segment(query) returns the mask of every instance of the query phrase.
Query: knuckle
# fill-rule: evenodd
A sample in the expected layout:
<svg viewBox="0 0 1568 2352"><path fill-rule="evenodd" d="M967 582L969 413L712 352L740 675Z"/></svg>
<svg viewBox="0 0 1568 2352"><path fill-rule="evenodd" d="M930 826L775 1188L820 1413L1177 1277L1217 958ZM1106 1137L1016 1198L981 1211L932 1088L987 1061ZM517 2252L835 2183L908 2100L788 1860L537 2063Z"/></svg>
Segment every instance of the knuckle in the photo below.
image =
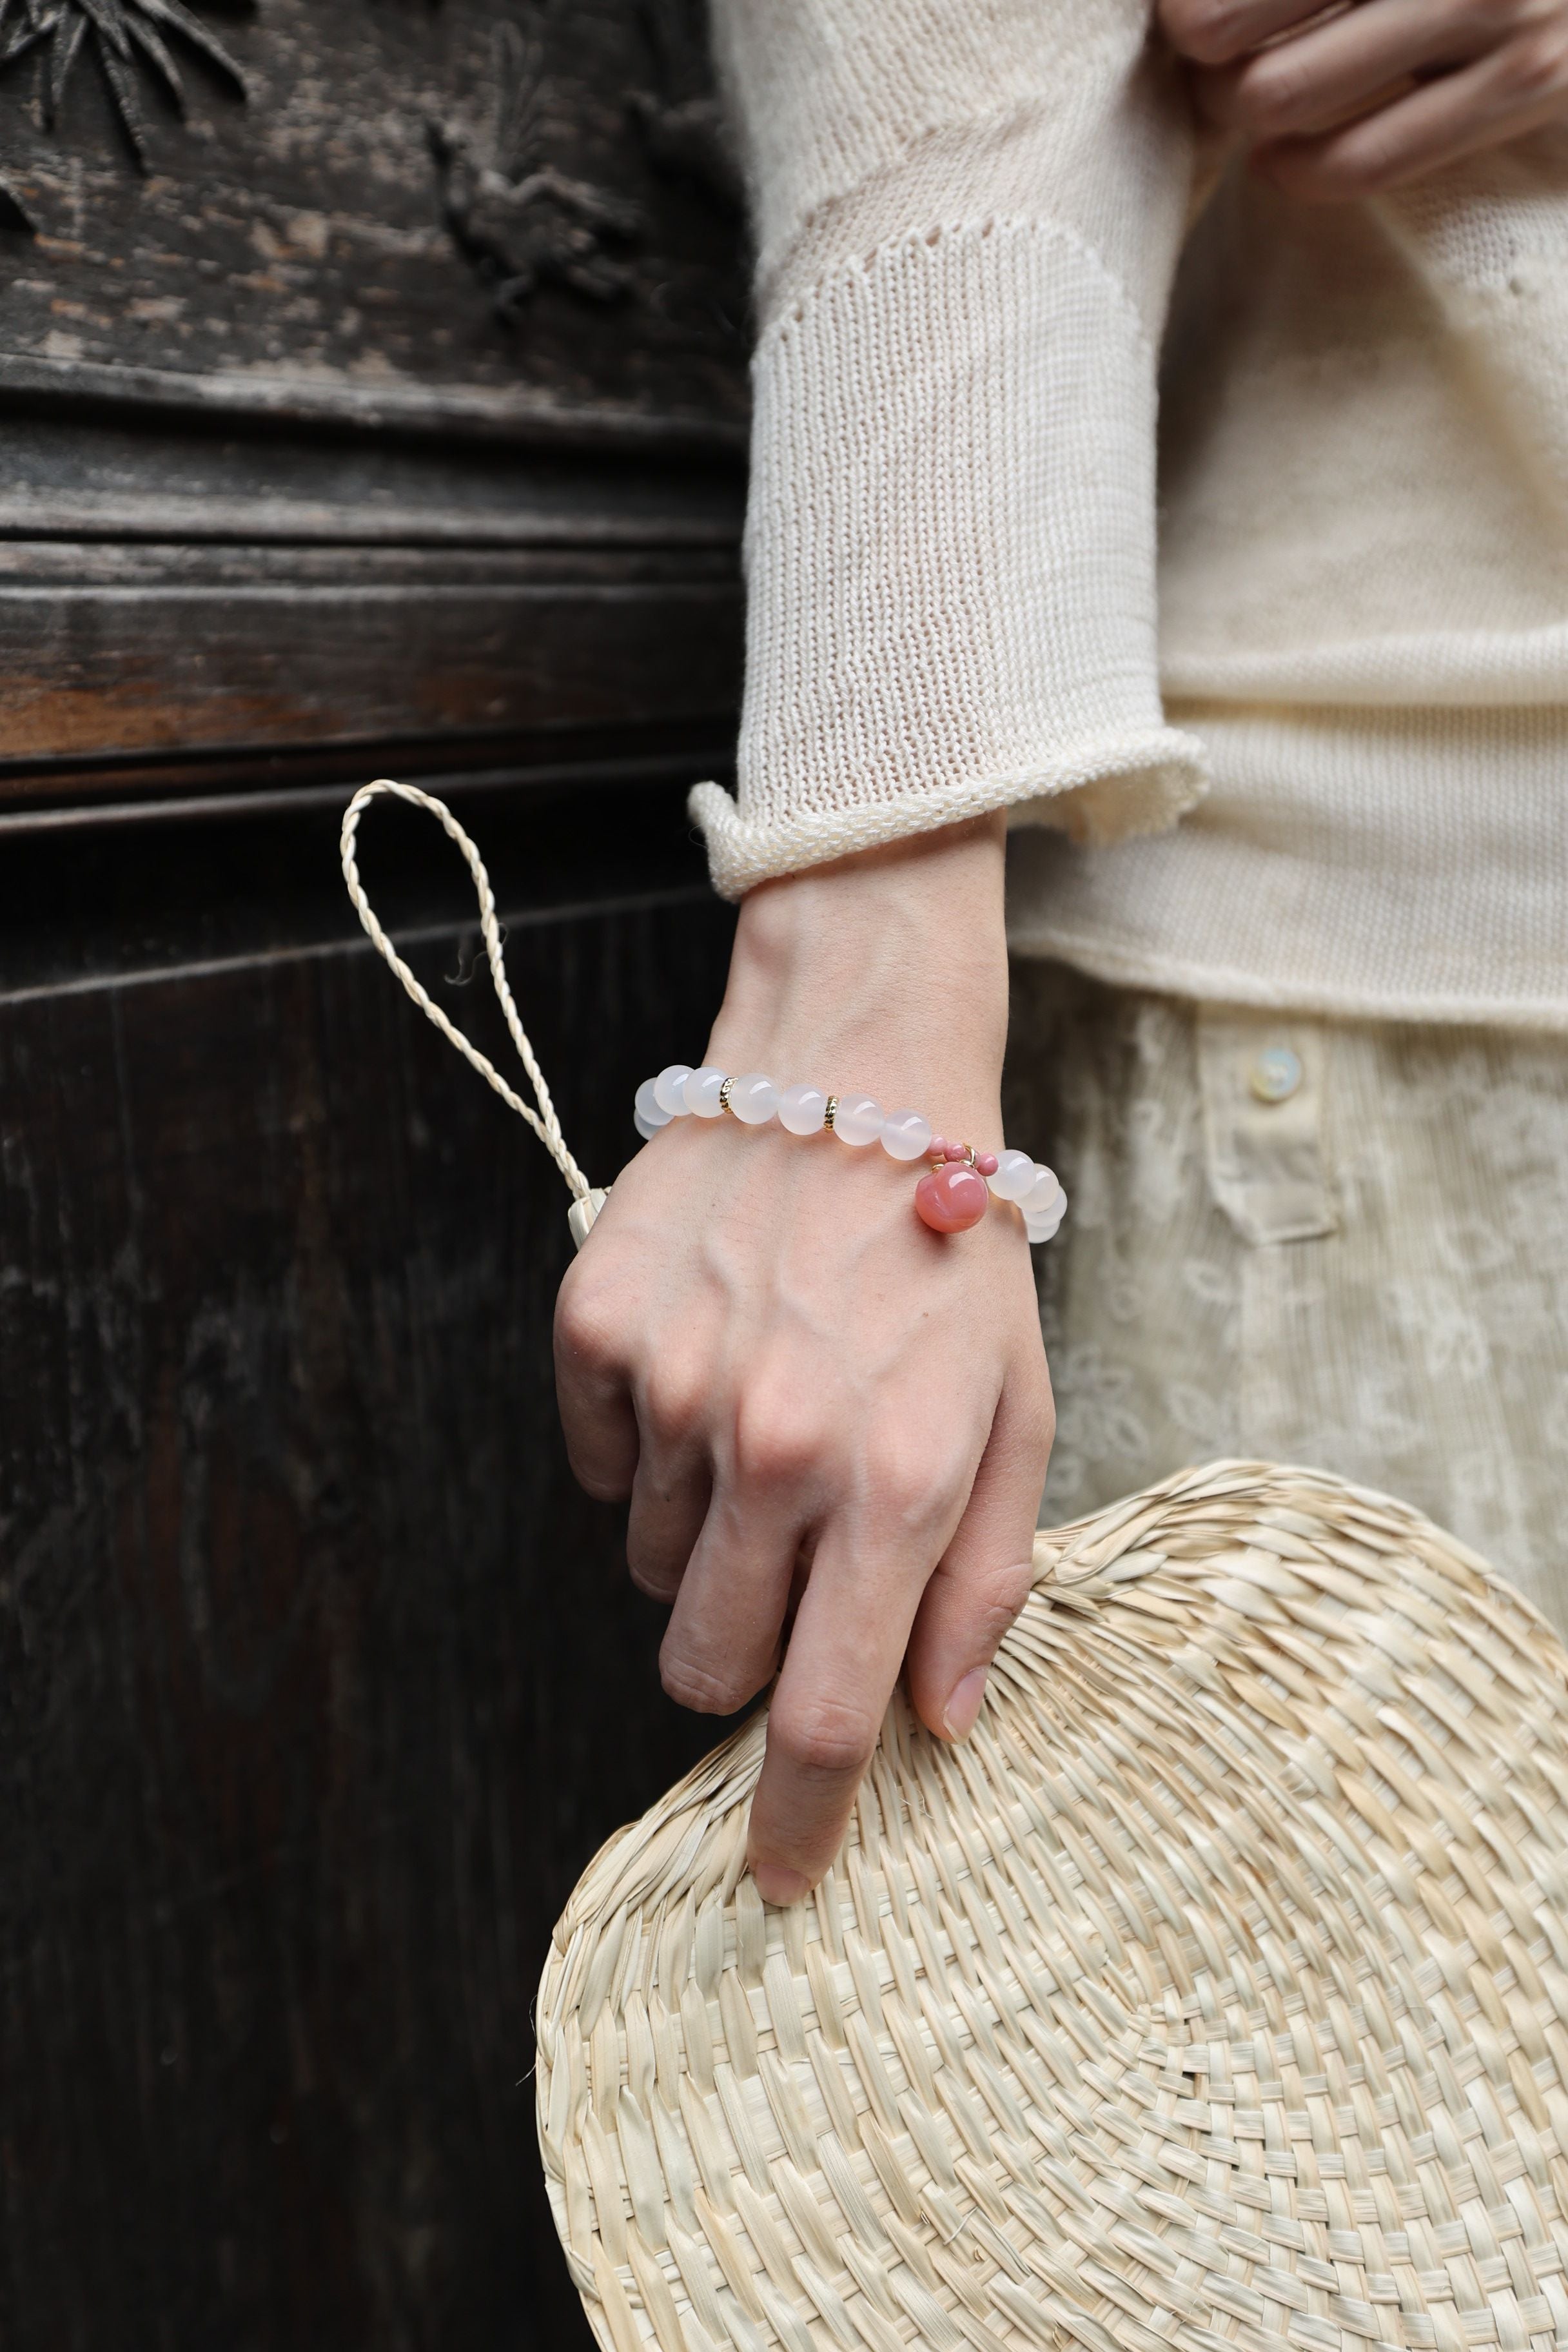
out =
<svg viewBox="0 0 1568 2352"><path fill-rule="evenodd" d="M679 1442L693 1437L703 1423L710 1383L700 1363L666 1357L649 1372L644 1383L638 1417L663 1439Z"/></svg>
<svg viewBox="0 0 1568 2352"><path fill-rule="evenodd" d="M900 1526L912 1531L942 1513L951 1500L958 1482L921 1435L900 1423L888 1423L872 1431L866 1441L864 1465L869 1499L877 1512L895 1517Z"/></svg>
<svg viewBox="0 0 1568 2352"><path fill-rule="evenodd" d="M1324 152L1304 156L1288 173L1280 175L1291 194L1314 202L1341 203L1373 194L1394 180L1399 163L1390 144L1373 123L1358 126L1356 137Z"/></svg>
<svg viewBox="0 0 1568 2352"><path fill-rule="evenodd" d="M970 1598L974 1631L984 1644L993 1649L1012 1627L1026 1601L1032 1584L1032 1559L986 1567L977 1570L971 1582Z"/></svg>
<svg viewBox="0 0 1568 2352"><path fill-rule="evenodd" d="M1233 102L1235 119L1241 127L1266 133L1289 128L1310 110L1316 91L1315 77L1286 48L1269 52L1258 65L1244 73L1237 81Z"/></svg>
<svg viewBox="0 0 1568 2352"><path fill-rule="evenodd" d="M674 1557L677 1547L667 1538L662 1539L640 1523L640 1516L635 1505L626 1533L626 1555L629 1577L636 1587L658 1601L671 1601L679 1588L686 1560Z"/></svg>
<svg viewBox="0 0 1568 2352"><path fill-rule="evenodd" d="M1503 80L1506 89L1516 100L1526 103L1555 96L1568 85L1568 33L1560 22L1534 26L1510 43L1505 54Z"/></svg>
<svg viewBox="0 0 1568 2352"><path fill-rule="evenodd" d="M1203 66L1227 63L1246 47L1245 11L1231 0L1163 0L1159 16L1163 32L1178 52Z"/></svg>
<svg viewBox="0 0 1568 2352"><path fill-rule="evenodd" d="M558 1297L554 1324L556 1349L562 1357L591 1371L608 1371L616 1366L621 1351L622 1326L610 1299L600 1286L585 1281L574 1281L574 1269L565 1278Z"/></svg>
<svg viewBox="0 0 1568 2352"><path fill-rule="evenodd" d="M629 1580L637 1590L654 1601L668 1606L672 1602L679 1588L679 1575L664 1566L646 1563L633 1556L628 1547L627 1565Z"/></svg>
<svg viewBox="0 0 1568 2352"><path fill-rule="evenodd" d="M826 1432L818 1418L797 1396L788 1398L773 1389L749 1391L738 1406L732 1439L734 1470L740 1483L771 1488L804 1482L819 1465L826 1451Z"/></svg>
<svg viewBox="0 0 1568 2352"><path fill-rule="evenodd" d="M600 1503L617 1503L625 1500L630 1489L631 1481L628 1475L606 1470L595 1465L583 1462L575 1451L568 1447L568 1458L574 1479L591 1500Z"/></svg>
<svg viewBox="0 0 1568 2352"><path fill-rule="evenodd" d="M756 1681L738 1675L732 1670L710 1666L683 1651L666 1649L659 1660L660 1679L666 1694L678 1704L696 1713L728 1715L743 1706L759 1686Z"/></svg>
<svg viewBox="0 0 1568 2352"><path fill-rule="evenodd" d="M795 1769L815 1775L837 1777L863 1771L874 1750L880 1726L861 1706L819 1696L811 1699L775 1704L769 1721L769 1745Z"/></svg>

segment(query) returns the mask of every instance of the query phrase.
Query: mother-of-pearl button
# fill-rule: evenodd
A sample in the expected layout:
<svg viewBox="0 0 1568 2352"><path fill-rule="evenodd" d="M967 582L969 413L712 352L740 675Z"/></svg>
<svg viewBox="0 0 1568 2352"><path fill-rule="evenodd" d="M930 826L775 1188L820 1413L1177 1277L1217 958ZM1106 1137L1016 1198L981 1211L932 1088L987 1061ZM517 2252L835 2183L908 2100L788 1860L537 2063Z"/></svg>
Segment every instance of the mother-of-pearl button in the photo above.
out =
<svg viewBox="0 0 1568 2352"><path fill-rule="evenodd" d="M1257 1099L1267 1104L1279 1103L1289 1098L1300 1087L1304 1075L1302 1063L1295 1052L1285 1046L1268 1047L1258 1056L1249 1076L1250 1089Z"/></svg>

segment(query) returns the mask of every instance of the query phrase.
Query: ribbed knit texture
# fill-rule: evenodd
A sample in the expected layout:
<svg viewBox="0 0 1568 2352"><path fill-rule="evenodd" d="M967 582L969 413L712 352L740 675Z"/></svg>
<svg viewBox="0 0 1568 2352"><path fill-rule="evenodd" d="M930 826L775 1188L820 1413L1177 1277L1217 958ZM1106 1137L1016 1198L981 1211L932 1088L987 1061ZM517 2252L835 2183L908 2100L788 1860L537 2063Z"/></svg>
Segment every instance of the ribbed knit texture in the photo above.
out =
<svg viewBox="0 0 1568 2352"><path fill-rule="evenodd" d="M1157 340L1184 195L1190 142L1165 81L1147 62L1141 14L1114 0L1082 0L1067 38L1042 42L1038 10L994 0L960 10L928 1L721 0L717 26L755 186L761 254L752 490L748 530L748 660L737 805L713 785L692 795L720 888L733 896L763 878L1005 805L1098 841L1167 825L1202 792L1200 746L1163 721L1157 677L1153 426Z"/></svg>
<svg viewBox="0 0 1568 2352"><path fill-rule="evenodd" d="M1073 842L1021 844L1012 896L1015 947L1194 996L1568 1027L1568 131L1550 130L1380 204L1328 209L1289 205L1237 168L1221 173L1189 229L1193 140L1142 0L715 0L717 43L752 186L760 264L748 661L737 801L708 785L692 795L721 891L999 805ZM1163 356L1157 595L1154 354Z"/></svg>
<svg viewBox="0 0 1568 2352"><path fill-rule="evenodd" d="M1215 775L1210 795L1176 831L1107 855L1083 854L1058 836L1016 837L1009 846L1009 940L1015 954L1053 955L1106 981L1210 999L1364 1015L1568 1030L1568 862L1563 854L1568 738L1560 709L1301 709L1290 714L1206 705L1193 714L1210 748Z"/></svg>
<svg viewBox="0 0 1568 2352"><path fill-rule="evenodd" d="M759 361L742 810L713 786L696 796L721 887L733 893L767 876L1006 805L1048 814L1089 841L1168 824L1195 795L1196 743L1164 728L1158 694L1153 558L1153 352L1131 303L1094 252L1060 226L997 220L903 239L829 278L769 330ZM1112 465L1095 444L1106 416L1127 418Z"/></svg>

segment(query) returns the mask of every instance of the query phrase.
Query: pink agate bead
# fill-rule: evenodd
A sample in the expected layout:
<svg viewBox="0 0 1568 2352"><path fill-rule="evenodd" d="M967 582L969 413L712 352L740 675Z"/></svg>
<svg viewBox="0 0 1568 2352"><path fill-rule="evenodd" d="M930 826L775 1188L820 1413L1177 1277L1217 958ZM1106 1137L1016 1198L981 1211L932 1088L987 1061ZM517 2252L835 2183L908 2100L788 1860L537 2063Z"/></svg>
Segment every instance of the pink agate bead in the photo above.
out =
<svg viewBox="0 0 1568 2352"><path fill-rule="evenodd" d="M932 1171L921 1180L914 1192L917 1214L931 1229L942 1234L970 1230L984 1220L991 1198L987 1183L973 1166L955 1160Z"/></svg>
<svg viewBox="0 0 1568 2352"><path fill-rule="evenodd" d="M982 1177L988 1178L997 1172L999 1163L997 1155L990 1152L981 1152L976 1158L974 1164L976 1171Z"/></svg>

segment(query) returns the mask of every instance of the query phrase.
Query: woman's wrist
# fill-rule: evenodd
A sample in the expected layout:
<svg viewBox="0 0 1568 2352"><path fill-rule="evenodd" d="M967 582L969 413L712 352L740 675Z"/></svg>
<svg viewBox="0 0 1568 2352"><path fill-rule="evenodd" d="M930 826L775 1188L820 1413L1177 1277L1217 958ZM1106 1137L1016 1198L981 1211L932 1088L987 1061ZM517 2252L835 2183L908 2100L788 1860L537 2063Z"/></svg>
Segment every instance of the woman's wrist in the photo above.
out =
<svg viewBox="0 0 1568 2352"><path fill-rule="evenodd" d="M725 1000L709 1042L707 1060L725 1068L766 1069L781 1085L805 1078L831 1087L863 1087L889 1107L918 1103L944 1124L994 1115L1006 1029L1007 978L1003 893L1004 823L997 814L758 887L742 904Z"/></svg>

